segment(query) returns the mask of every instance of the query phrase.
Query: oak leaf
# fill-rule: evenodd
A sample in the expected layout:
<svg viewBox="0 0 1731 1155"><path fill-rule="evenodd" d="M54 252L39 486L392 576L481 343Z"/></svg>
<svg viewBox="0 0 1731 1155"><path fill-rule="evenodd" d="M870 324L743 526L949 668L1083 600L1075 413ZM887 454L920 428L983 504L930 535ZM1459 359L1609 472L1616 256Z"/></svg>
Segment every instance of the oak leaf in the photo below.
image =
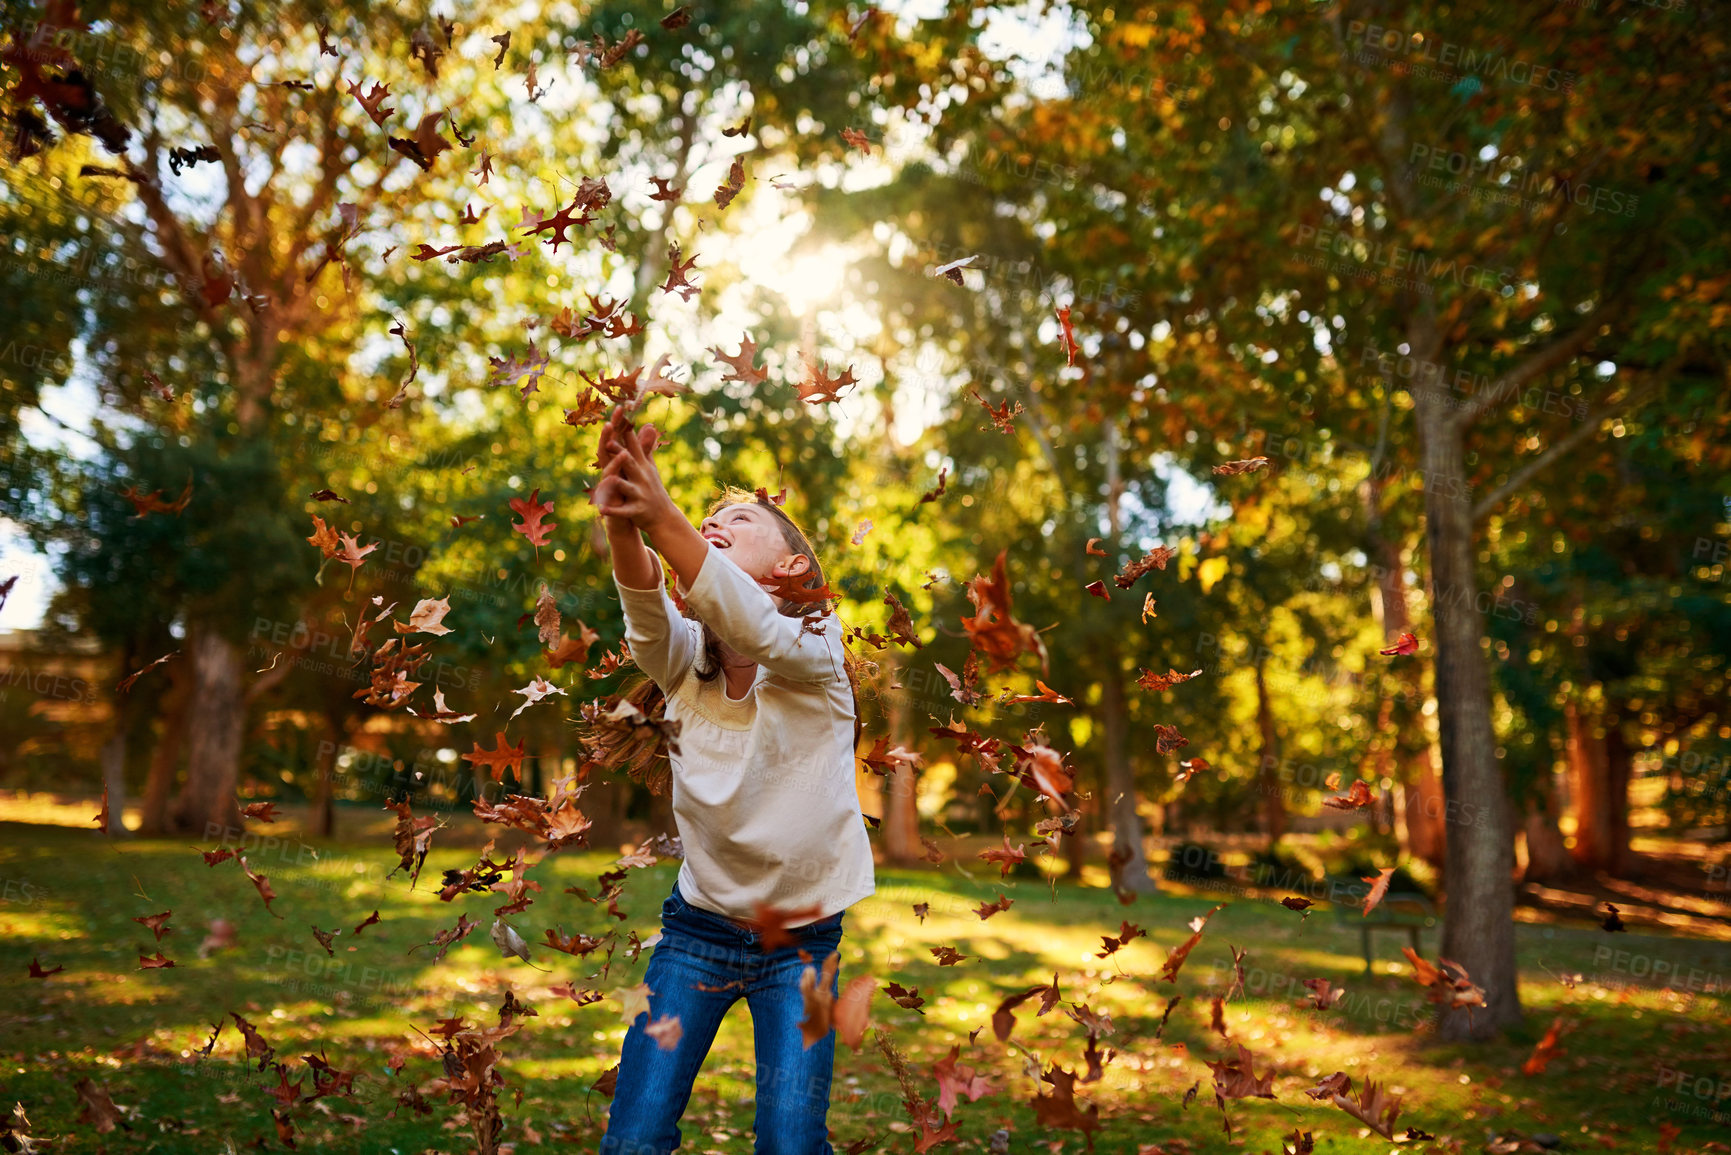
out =
<svg viewBox="0 0 1731 1155"><path fill-rule="evenodd" d="M485 766L491 771L494 782L502 782L504 770L510 769L521 775L522 761L526 753L526 739L514 747L510 746L503 731L497 731L495 748L491 751L485 750L476 742L471 752L461 755L462 759L479 766Z"/></svg>
<svg viewBox="0 0 1731 1155"><path fill-rule="evenodd" d="M539 547L549 544L551 532L558 524L542 520L555 509L552 499L544 503L539 502L539 490L537 486L528 498L513 498L507 503L510 509L524 519L520 522L511 522L511 528L522 535L535 547L537 558Z"/></svg>

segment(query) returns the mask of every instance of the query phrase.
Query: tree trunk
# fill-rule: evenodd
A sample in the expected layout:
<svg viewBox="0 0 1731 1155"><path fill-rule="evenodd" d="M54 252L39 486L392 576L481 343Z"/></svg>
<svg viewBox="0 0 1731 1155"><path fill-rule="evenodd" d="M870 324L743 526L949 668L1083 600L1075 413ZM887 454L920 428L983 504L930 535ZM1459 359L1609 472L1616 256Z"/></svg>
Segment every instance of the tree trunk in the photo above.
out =
<svg viewBox="0 0 1731 1155"><path fill-rule="evenodd" d="M169 833L168 808L175 784L187 719L190 677L182 671L182 663L172 662L168 666L172 683L161 702L162 728L154 746L141 805L141 823L139 834L143 836L161 836Z"/></svg>
<svg viewBox="0 0 1731 1155"><path fill-rule="evenodd" d="M1612 809L1611 823L1612 851L1609 871L1617 877L1627 876L1634 868L1635 864L1630 835L1628 792L1633 770L1632 766L1633 752L1625 742L1619 720L1607 719L1605 743L1606 766L1609 789L1608 794Z"/></svg>
<svg viewBox="0 0 1731 1155"><path fill-rule="evenodd" d="M526 785L526 793L536 797L549 798L553 783L563 774L564 748L562 738L557 729L549 727L544 732L544 736L537 756L533 764L529 781Z"/></svg>
<svg viewBox="0 0 1731 1155"><path fill-rule="evenodd" d="M1627 790L1631 760L1617 723L1586 713L1572 700L1564 704L1568 730L1568 755L1576 819L1574 860L1582 869L1620 874L1628 868Z"/></svg>
<svg viewBox="0 0 1731 1155"><path fill-rule="evenodd" d="M1445 800L1431 749L1428 743L1415 756L1411 784L1403 787L1405 804L1404 819L1409 853L1435 866L1442 866L1446 858Z"/></svg>
<svg viewBox="0 0 1731 1155"><path fill-rule="evenodd" d="M1413 758L1411 770L1398 776L1391 760L1402 744L1396 736L1379 759L1380 776L1402 780L1402 818L1408 852L1438 868L1444 865L1446 846L1443 796L1428 738L1420 727L1422 745ZM1373 478L1365 483L1367 516L1378 581L1375 607L1387 646L1393 646L1401 633L1411 631L1411 616L1406 594L1405 563L1398 545L1381 534L1380 494L1386 482ZM1410 700L1421 693L1421 680L1412 666L1398 671ZM1386 696L1379 713L1378 734L1384 733L1392 718L1394 701Z"/></svg>
<svg viewBox="0 0 1731 1155"><path fill-rule="evenodd" d="M624 825L629 797L625 787L618 779L596 780L590 776L584 762L585 756L580 747L579 758L578 784L584 787L580 805L582 810L591 819L592 825L589 834L589 845L597 849L611 850L624 844Z"/></svg>
<svg viewBox="0 0 1731 1155"><path fill-rule="evenodd" d="M1123 867L1119 883L1126 889L1139 894L1158 893L1158 882L1150 877L1134 772L1127 748L1129 713L1124 684L1125 676L1121 653L1116 639L1108 636L1104 650L1105 661L1100 712L1104 728L1105 810L1115 855L1130 854ZM1105 422L1105 466L1107 487L1108 553L1114 560L1118 557L1122 515L1121 439L1116 417ZM1079 861L1074 872L1081 874Z"/></svg>
<svg viewBox="0 0 1731 1155"><path fill-rule="evenodd" d="M171 810L171 822L176 830L202 838L222 837L243 827L236 792L245 716L239 648L206 624L196 621L188 629L192 668L188 725L190 732L187 779Z"/></svg>
<svg viewBox="0 0 1731 1155"><path fill-rule="evenodd" d="M1262 833L1268 837L1268 850L1273 850L1285 832L1287 823L1280 785L1275 772L1281 761L1279 741L1265 678L1265 659L1261 657L1262 651L1258 646L1259 656L1255 666L1258 707L1257 714L1261 745L1258 779L1259 808Z"/></svg>
<svg viewBox="0 0 1731 1155"><path fill-rule="evenodd" d="M1108 639L1105 649L1105 666L1102 687L1101 712L1104 727L1105 793L1114 853L1131 855L1122 868L1121 884L1125 889L1141 894L1157 893L1159 888L1149 871L1134 772L1127 749L1128 713L1120 652L1116 641Z"/></svg>
<svg viewBox="0 0 1731 1155"><path fill-rule="evenodd" d="M1575 874L1575 864L1558 825L1558 818L1561 812L1552 775L1548 778L1538 796L1528 801L1526 814L1525 835L1528 862L1523 877L1524 882L1546 882L1566 879Z"/></svg>
<svg viewBox="0 0 1731 1155"><path fill-rule="evenodd" d="M125 835L124 814L126 803L125 763L128 743L127 732L130 722L130 712L117 704L112 733L101 749L100 757L108 809L108 821L106 833L110 835Z"/></svg>
<svg viewBox="0 0 1731 1155"><path fill-rule="evenodd" d="M920 841L917 804L917 777L913 767L899 761L891 774L882 779L882 843L886 864L909 865L921 859L925 852ZM880 689L880 701L886 702L891 746L904 743L907 738L908 714L907 691ZM896 679L896 662L886 660L882 663L880 678L883 688Z"/></svg>
<svg viewBox="0 0 1731 1155"><path fill-rule="evenodd" d="M1460 964L1486 993L1486 1007L1443 1010L1438 1035L1446 1041L1489 1038L1522 1020L1517 986L1513 916L1513 830L1507 788L1496 754L1488 670L1481 645L1484 630L1476 606L1475 553L1470 501L1463 498L1465 465L1462 435L1439 402L1426 399L1417 408L1422 441L1426 533L1433 588L1435 674L1443 763L1443 791L1448 804L1460 808L1447 840L1445 877L1447 901L1441 954Z"/></svg>
<svg viewBox="0 0 1731 1155"><path fill-rule="evenodd" d="M327 713L325 719L325 736L318 748L316 759L317 780L310 832L316 837L329 839L335 835L334 801L334 766L340 749L345 743L344 729L336 717Z"/></svg>

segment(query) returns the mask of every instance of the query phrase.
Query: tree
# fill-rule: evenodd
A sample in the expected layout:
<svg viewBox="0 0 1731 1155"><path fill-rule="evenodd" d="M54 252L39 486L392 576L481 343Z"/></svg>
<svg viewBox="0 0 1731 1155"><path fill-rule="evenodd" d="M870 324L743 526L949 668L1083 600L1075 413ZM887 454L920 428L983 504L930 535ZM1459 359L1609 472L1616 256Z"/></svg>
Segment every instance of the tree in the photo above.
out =
<svg viewBox="0 0 1731 1155"><path fill-rule="evenodd" d="M1150 397L1163 424L1208 431L1204 445L1254 423L1310 424L1303 435L1319 454L1372 445L1381 410L1396 407L1387 439L1389 471L1409 482L1387 488L1380 532L1407 535L1424 526L1416 557L1429 582L1444 791L1449 804L1473 804L1474 818L1448 827L1445 949L1490 993L1486 1011L1444 1016L1444 1037L1485 1037L1519 1020L1511 918L1512 818L1491 715L1476 544L1484 519L1616 417L1666 390L1696 348L1694 317L1661 319L1705 277L1724 245L1700 159L1720 147L1719 111L1699 95L1699 43L1724 48L1716 16L1626 11L1585 26L1561 8L1542 17L1414 10L1394 29L1367 6L1268 13L1241 6L1128 11L1084 4L1078 14L1089 35L1066 61L1067 93L1027 108L1019 148L1039 161L1088 164L1073 197L1049 188L1052 249L1078 266L1098 268L1103 251L1148 252L1133 282L1147 306L1125 320L1142 335L1169 330L1179 363L1154 339L1144 345L1161 381ZM1586 430L1564 426L1548 397L1586 404ZM1380 388L1378 367L1387 366L1408 397ZM1522 208L1502 207L1512 188Z"/></svg>

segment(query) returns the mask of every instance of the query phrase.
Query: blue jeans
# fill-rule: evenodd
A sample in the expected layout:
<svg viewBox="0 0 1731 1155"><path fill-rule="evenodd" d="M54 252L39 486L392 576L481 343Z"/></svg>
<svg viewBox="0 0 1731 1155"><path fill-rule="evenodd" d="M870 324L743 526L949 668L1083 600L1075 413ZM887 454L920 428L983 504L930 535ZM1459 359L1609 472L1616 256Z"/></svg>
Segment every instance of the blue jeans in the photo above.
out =
<svg viewBox="0 0 1731 1155"><path fill-rule="evenodd" d="M721 915L686 903L676 883L662 907L662 938L654 947L643 978L651 990L649 1015L638 1014L624 1040L606 1131L599 1145L600 1155L665 1155L680 1145L682 1133L678 1126L696 1078L724 1015L743 994L753 1022L756 1060L755 1155L834 1155L826 1123L835 1048L834 1029L807 1049L799 1025L805 1017L799 982L806 965L797 952L805 948L820 973L824 959L838 949L844 911L791 931L798 941L763 953L759 935L735 925ZM642 1028L665 1014L678 1016L683 1032L674 1049L665 1051ZM837 979L830 980L830 993L836 995Z"/></svg>

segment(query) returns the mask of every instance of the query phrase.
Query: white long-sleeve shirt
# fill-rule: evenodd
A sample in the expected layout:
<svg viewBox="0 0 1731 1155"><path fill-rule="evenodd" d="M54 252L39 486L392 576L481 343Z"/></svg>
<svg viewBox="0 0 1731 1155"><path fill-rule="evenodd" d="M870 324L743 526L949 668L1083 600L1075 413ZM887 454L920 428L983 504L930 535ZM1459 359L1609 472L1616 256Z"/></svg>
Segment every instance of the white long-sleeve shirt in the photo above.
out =
<svg viewBox="0 0 1731 1155"><path fill-rule="evenodd" d="M671 756L672 802L686 856L677 877L681 894L693 905L735 918L752 919L758 902L784 909L817 906L823 919L876 892L873 853L855 789L854 706L844 660L841 622L832 611L821 620L822 635L803 630L801 619L780 614L771 595L710 542L706 559L683 599L732 650L759 663L754 683L740 701L727 696L724 675L704 683L693 670L702 652L702 625L683 616L666 589L660 559L650 550L658 581L652 589L638 590L614 580L623 608L631 657L667 696L666 717L681 723L677 754Z"/></svg>

